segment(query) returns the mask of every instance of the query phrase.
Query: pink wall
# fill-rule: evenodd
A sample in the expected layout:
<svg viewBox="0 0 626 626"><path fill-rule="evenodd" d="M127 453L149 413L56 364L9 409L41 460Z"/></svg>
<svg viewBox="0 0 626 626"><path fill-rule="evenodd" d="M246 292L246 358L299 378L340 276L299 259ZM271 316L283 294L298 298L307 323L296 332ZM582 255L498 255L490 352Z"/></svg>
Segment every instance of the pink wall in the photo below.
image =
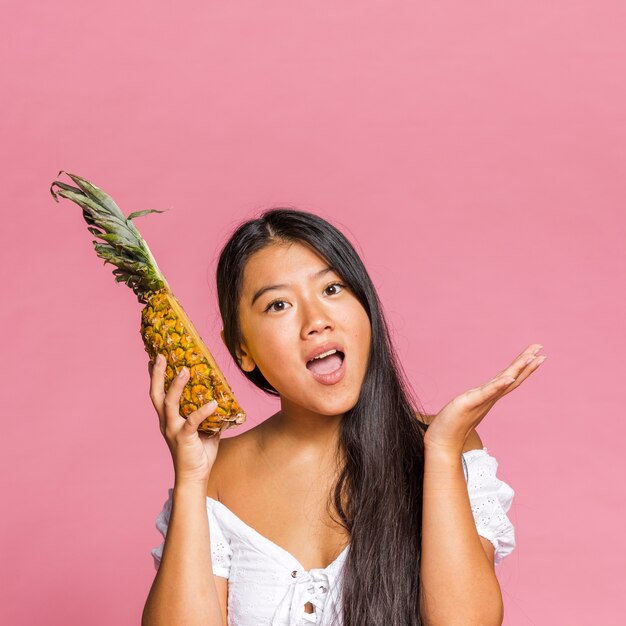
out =
<svg viewBox="0 0 626 626"><path fill-rule="evenodd" d="M70 203L55 204L47 189L60 168L85 176L108 191L127 213L147 208L170 209L136 220L173 288L214 352L250 417L242 431L266 418L277 406L239 376L221 346L214 280L217 251L236 223L271 205L286 203L318 213L342 228L362 253L383 301L403 363L426 410L436 411L457 393L488 380L530 342L540 342L549 358L529 381L496 404L478 431L500 464L499 473L517 492L511 512L519 546L498 569L509 626L619 624L624 618L617 594L624 592L624 455L625 254L626 14L623 2L343 2L339 3L151 1L93 3L63 0L53 3L12 3L0 28L3 61L1 110L3 219L0 231L3 279L3 400L0 622L13 625L137 625L154 573L150 549L161 541L153 523L174 477L171 461L148 397L147 358L138 334L140 306L95 255L79 209Z"/></svg>

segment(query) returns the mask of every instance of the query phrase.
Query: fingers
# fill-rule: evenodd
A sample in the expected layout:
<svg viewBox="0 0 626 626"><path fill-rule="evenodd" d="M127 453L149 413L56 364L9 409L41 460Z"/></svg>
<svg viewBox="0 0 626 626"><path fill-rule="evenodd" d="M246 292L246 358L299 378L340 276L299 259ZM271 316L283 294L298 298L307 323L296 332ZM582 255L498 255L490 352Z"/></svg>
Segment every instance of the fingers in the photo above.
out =
<svg viewBox="0 0 626 626"><path fill-rule="evenodd" d="M159 417L161 432L166 435L166 431L174 432L179 426L179 422L184 419L179 413L180 397L188 378L189 374L185 367L183 368L170 384L167 393L165 391L164 382L167 363L166 359L163 354L158 354L155 363L149 365L149 369L151 373L150 397ZM183 374L182 378L179 374Z"/></svg>
<svg viewBox="0 0 626 626"><path fill-rule="evenodd" d="M546 356L538 356L538 352L544 347L540 344L532 344L513 361L511 365L502 372L502 376L509 376L515 379L515 387L519 385L524 380L545 360Z"/></svg>
<svg viewBox="0 0 626 626"><path fill-rule="evenodd" d="M208 417L214 413L218 405L217 400L212 400L187 416L186 422L183 426L183 428L193 432L198 430L199 425Z"/></svg>
<svg viewBox="0 0 626 626"><path fill-rule="evenodd" d="M160 420L163 420L164 414L163 415L164 387L165 358L161 355L157 355L155 363L150 362L149 366L150 376L151 374L150 390L149 394L153 404L159 416Z"/></svg>
<svg viewBox="0 0 626 626"><path fill-rule="evenodd" d="M541 365L547 356L543 355L539 356L538 353L543 346L540 344L531 344L528 348L521 353L511 364L510 366L503 370L493 379L484 385L475 389L481 393L481 400L491 402L490 406L499 398L516 388Z"/></svg>
<svg viewBox="0 0 626 626"><path fill-rule="evenodd" d="M494 398L509 388L512 384L516 382L515 378L509 375L502 375L495 378L481 386L470 390L468 393L477 395L478 396L475 400L475 404L481 404Z"/></svg>
<svg viewBox="0 0 626 626"><path fill-rule="evenodd" d="M539 351L543 348L543 344L535 343L529 345L517 358L532 356L536 356Z"/></svg>
<svg viewBox="0 0 626 626"><path fill-rule="evenodd" d="M510 375L516 378L537 355L543 346L540 344L531 344L513 361L509 367L505 369L502 373L506 375Z"/></svg>
<svg viewBox="0 0 626 626"><path fill-rule="evenodd" d="M150 397L159 417L161 432L168 438L183 430L189 433L196 432L200 424L208 417L213 414L218 406L218 402L213 400L205 404L185 418L180 415L180 398L189 377L189 371L184 366L172 381L166 393L164 387L165 370L167 366L165 357L159 354L154 362L148 362L148 369L151 377L150 388Z"/></svg>
<svg viewBox="0 0 626 626"><path fill-rule="evenodd" d="M523 363L520 371L515 378L515 383L506 389L507 392L517 387L527 378L544 362L547 357L546 355L540 355L542 356L529 357Z"/></svg>
<svg viewBox="0 0 626 626"><path fill-rule="evenodd" d="M488 384L499 379L501 376L510 376L517 379L523 370L530 364L532 360L537 358L537 355L543 346L540 344L532 344L517 356L509 366L498 373Z"/></svg>
<svg viewBox="0 0 626 626"><path fill-rule="evenodd" d="M172 423L173 424L182 419L180 415L180 399L181 395L189 376L189 372L186 367L182 367L178 374L173 379L164 398L163 404L165 416L166 424Z"/></svg>

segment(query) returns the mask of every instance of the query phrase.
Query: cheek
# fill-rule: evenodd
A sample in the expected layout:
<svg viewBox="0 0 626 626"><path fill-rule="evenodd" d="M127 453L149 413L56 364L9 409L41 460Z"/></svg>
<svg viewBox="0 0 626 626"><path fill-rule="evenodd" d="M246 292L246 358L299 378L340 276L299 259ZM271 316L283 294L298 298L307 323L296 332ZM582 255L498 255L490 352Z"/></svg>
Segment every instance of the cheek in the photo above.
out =
<svg viewBox="0 0 626 626"><path fill-rule="evenodd" d="M285 340L288 332L284 329L278 329L274 326L266 329L258 329L251 351L254 359L261 372L269 379L268 375L274 378L278 377L284 379L289 377L289 372L293 370L293 360L299 358L299 355L293 353L293 346L290 347Z"/></svg>
<svg viewBox="0 0 626 626"><path fill-rule="evenodd" d="M365 354L369 353L369 350L371 338L371 328L370 321L365 311L360 306L359 309L354 312L353 321L354 336L358 343L361 349Z"/></svg>
<svg viewBox="0 0 626 626"><path fill-rule="evenodd" d="M284 344L268 342L264 345L256 366L272 386L282 395L290 398L290 394L301 387L303 379L309 373L302 370L303 365L299 361L299 355L290 357L286 352Z"/></svg>

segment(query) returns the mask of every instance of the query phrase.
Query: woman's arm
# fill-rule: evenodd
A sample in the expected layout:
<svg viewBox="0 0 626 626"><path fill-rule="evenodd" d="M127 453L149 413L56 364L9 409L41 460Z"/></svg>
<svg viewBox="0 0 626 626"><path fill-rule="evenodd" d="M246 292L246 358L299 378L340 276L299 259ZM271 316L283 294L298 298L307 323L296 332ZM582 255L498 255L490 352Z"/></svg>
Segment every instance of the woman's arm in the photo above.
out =
<svg viewBox="0 0 626 626"><path fill-rule="evenodd" d="M422 612L426 625L501 626L503 618L503 604L499 583L496 576L493 561L487 555L477 532L471 508L467 486L463 470L461 456L438 449L426 447L422 521L421 575L422 587Z"/></svg>
<svg viewBox="0 0 626 626"><path fill-rule="evenodd" d="M173 626L185 624L185 626L225 626L212 569L210 535L206 505L207 486L200 483L174 484L172 509L160 565L148 596L142 617L142 626Z"/></svg>
<svg viewBox="0 0 626 626"><path fill-rule="evenodd" d="M493 555L488 556L476 529L462 465L462 453L469 438L496 402L516 388L537 369L547 356L536 356L543 346L539 344L531 344L506 368L485 384L471 389L454 398L431 420L424 436L425 468L423 489L421 575L422 581L420 602L427 625L501 626L503 618L503 602L500 588L495 572Z"/></svg>

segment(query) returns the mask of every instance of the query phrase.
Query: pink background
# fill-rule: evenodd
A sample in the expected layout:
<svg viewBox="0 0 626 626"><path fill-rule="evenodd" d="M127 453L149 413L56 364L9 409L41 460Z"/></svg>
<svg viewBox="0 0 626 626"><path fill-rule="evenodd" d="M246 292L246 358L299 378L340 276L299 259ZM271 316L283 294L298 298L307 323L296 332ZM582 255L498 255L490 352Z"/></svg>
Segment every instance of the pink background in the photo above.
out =
<svg viewBox="0 0 626 626"><path fill-rule="evenodd" d="M531 342L541 342L549 359L518 390L499 401L477 430L517 495L509 514L516 527L517 548L498 569L508 626L623 624L624 562L624 326L626 111L626 7L619 1L491 2L198 2L61 0L54 3L14 3L2 13L2 169L3 395L0 623L15 625L137 625L155 573L150 550L162 540L153 524L174 478L171 459L148 397L147 357L138 334L140 305L95 254L79 208L67 201L55 205L47 189L61 168L88 178L112 195L126 213L149 208L170 209L135 221L176 293L220 363L250 418L240 432L266 418L277 406L240 376L221 345L214 277L218 249L238 222L281 203L316 212L343 230L359 250L380 293L403 364L426 410L436 412L455 395L491 378Z"/></svg>

